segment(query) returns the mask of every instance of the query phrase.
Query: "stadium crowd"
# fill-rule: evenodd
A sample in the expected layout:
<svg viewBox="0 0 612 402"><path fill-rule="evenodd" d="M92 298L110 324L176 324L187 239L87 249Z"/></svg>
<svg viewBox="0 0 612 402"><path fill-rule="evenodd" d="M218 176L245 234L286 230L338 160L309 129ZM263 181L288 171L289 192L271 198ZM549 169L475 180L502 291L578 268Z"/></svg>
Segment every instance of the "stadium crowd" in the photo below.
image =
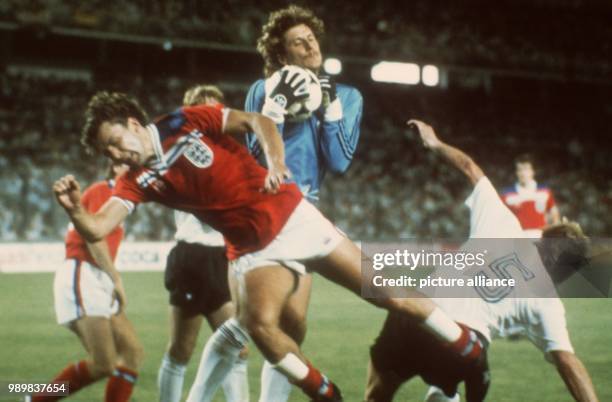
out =
<svg viewBox="0 0 612 402"><path fill-rule="evenodd" d="M502 187L514 183L513 157L527 150L535 154L539 179L552 187L562 214L577 220L591 236L605 236L612 233L612 222L608 219L612 197L612 169L606 149L597 146L597 136L585 131L601 128L604 120L588 114L589 105L585 105L585 114L562 109L556 104L534 109L530 106L507 108L502 98L490 103L480 92L413 91L374 86L363 88L365 103L362 136L353 165L345 175L328 178L320 207L340 227L354 237L362 240L407 238L462 237L467 234L468 218L466 210L456 201L468 195L456 172L445 164L425 163L426 159L436 157L422 152L420 142L403 124L408 117L420 117L434 123L449 140L468 150L486 170L495 186ZM123 90L140 97L151 117L180 105L182 91L194 82L177 78L159 79L146 85L133 77L118 77L90 80L81 80L3 73L0 78L0 196L5 206L0 212L0 236L4 241L16 240L39 241L61 239L65 231L66 219L50 192L52 182L66 172L77 172L83 184L101 177L102 166L93 164L78 144L70 146L62 139L79 136L83 112L88 96L99 88ZM126 236L132 239L170 240L175 229L171 213L159 207L143 205L142 211L131 218ZM245 95L243 90L226 87L227 105L242 109ZM580 126L584 120L591 122L591 126Z"/></svg>
<svg viewBox="0 0 612 402"><path fill-rule="evenodd" d="M334 12L330 13L324 1L308 2L316 13L324 16L330 41L328 50L330 54L365 54L380 57L398 55L442 64L471 65L523 69L535 68L556 73L585 73L605 77L612 68L612 45L608 32L609 20L612 9L606 1L577 1L551 2L511 1L495 2L478 1L469 6L449 1L441 7L433 7L425 0L414 1L401 13L385 2L352 1L334 4ZM251 47L269 11L279 7L283 2L273 0L257 1L234 0L225 2L116 0L80 2L76 1L36 0L20 1L10 0L0 3L0 20L33 26L75 28L116 33L190 39ZM589 24L582 24L583 18L589 18ZM350 14L361 17L346 19Z"/></svg>

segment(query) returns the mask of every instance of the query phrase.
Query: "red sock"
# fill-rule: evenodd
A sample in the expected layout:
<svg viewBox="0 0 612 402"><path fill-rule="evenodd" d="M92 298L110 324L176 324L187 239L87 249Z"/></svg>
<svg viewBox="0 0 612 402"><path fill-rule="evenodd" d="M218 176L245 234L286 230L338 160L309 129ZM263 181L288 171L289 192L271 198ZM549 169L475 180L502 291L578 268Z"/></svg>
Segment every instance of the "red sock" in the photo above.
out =
<svg viewBox="0 0 612 402"><path fill-rule="evenodd" d="M53 379L52 383L68 381L69 393L71 395L81 389L94 382L90 375L85 361L80 361L80 362L67 366L57 377ZM66 397L64 396L50 396L34 395L31 402L53 402Z"/></svg>
<svg viewBox="0 0 612 402"><path fill-rule="evenodd" d="M105 402L128 402L129 399L132 393L133 388L138 376L137 372L131 370L123 367L117 367L112 375L107 382L105 394Z"/></svg>
<svg viewBox="0 0 612 402"><path fill-rule="evenodd" d="M309 363L307 363L309 370L307 376L303 379L295 383L309 396L312 397L322 396L331 397L333 396L333 387L331 383L325 375L324 375Z"/></svg>
<svg viewBox="0 0 612 402"><path fill-rule="evenodd" d="M452 349L459 354L465 358L469 360L475 360L481 355L483 348L482 344L476 333L467 326L461 323L457 323L461 328L462 332L458 340L451 344Z"/></svg>

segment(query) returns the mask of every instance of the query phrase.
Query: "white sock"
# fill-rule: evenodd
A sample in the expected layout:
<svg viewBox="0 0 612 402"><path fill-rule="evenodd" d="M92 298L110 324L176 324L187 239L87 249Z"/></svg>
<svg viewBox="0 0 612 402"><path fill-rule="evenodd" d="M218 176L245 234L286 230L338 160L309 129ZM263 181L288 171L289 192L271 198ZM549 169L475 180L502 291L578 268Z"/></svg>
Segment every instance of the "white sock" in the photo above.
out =
<svg viewBox="0 0 612 402"><path fill-rule="evenodd" d="M175 361L166 353L163 358L158 374L159 402L179 402L181 398L184 378L186 366Z"/></svg>
<svg viewBox="0 0 612 402"><path fill-rule="evenodd" d="M261 377L261 390L259 402L286 402L288 399L292 389L292 386L287 377L276 369L267 361L265 361L262 368Z"/></svg>
<svg viewBox="0 0 612 402"><path fill-rule="evenodd" d="M226 377L222 384L223 389L225 396L226 402L249 402L249 391L247 371L247 360L240 357L238 357L233 367Z"/></svg>
<svg viewBox="0 0 612 402"><path fill-rule="evenodd" d="M437 306L432 313L427 318L423 324L444 340L451 343L459 339L462 331L458 324L454 321Z"/></svg>
<svg viewBox="0 0 612 402"><path fill-rule="evenodd" d="M424 400L426 402L460 402L460 396L458 392L451 398L447 397L444 392L440 389L434 386L430 386Z"/></svg>
<svg viewBox="0 0 612 402"><path fill-rule="evenodd" d="M298 382L304 379L308 374L310 369L306 364L299 359L294 353L289 353L275 365L273 367L280 372L286 376L291 380Z"/></svg>
<svg viewBox="0 0 612 402"><path fill-rule="evenodd" d="M203 351L194 383L191 388L186 402L210 402L218 388L224 380L226 376L235 364L243 347L248 343L248 335L240 326L237 319L233 318L228 320L217 329L211 336L207 342Z"/></svg>

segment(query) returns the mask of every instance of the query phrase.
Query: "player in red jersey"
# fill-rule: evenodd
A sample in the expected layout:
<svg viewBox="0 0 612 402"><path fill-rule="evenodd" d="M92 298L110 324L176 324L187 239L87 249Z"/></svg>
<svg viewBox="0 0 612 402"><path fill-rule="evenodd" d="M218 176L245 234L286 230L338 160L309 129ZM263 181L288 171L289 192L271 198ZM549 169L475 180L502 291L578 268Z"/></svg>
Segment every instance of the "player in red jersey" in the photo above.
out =
<svg viewBox="0 0 612 402"><path fill-rule="evenodd" d="M158 374L159 402L180 402L186 369L195 348L204 317L213 331L235 315L235 308L232 302L228 282L228 266L223 237L220 233L203 224L191 214L175 211L174 215L177 230L175 236L177 243L168 254L164 277L164 284L169 293L170 313L170 338ZM222 382L222 386L227 402L248 402L249 397L247 367L247 348L236 360L234 368ZM223 108L224 96L220 89L212 85L196 85L185 91L183 105L192 107L201 103Z"/></svg>
<svg viewBox="0 0 612 402"><path fill-rule="evenodd" d="M207 106L183 107L147 126L147 116L135 100L123 94L102 92L92 98L87 108L84 142L113 160L129 164L132 169L119 179L114 195L97 213L91 214L82 207L79 183L71 176L65 176L54 184L55 196L82 235L91 242L101 239L124 220L137 203L153 201L191 213L223 234L233 275L230 279L231 294L237 303L238 319L225 328L232 333L236 357L248 339L245 328L265 357L315 401L342 401L339 389L307 361L295 341L279 326L285 305L295 287L296 275L303 275L307 267L359 295L361 291L361 264L363 257L356 245L343 235L311 204L304 200L296 185L282 182L290 174L285 165L282 140L273 122L263 115ZM479 365L484 357L482 344L470 330L455 323L428 298L395 299L382 296L368 301L378 306L405 314L419 321L449 347L465 359ZM243 134L255 132L265 154L268 170L260 166L229 134Z"/></svg>
<svg viewBox="0 0 612 402"><path fill-rule="evenodd" d="M142 347L130 322L125 313L126 296L120 276L113 263L123 236L123 227L117 226L103 237L93 242L86 242L70 224L66 237L66 264L55 273L54 288L55 309L58 323L66 326L76 333L89 355L89 359L67 366L53 381L67 381L69 385L69 393L73 394L80 389L103 378L110 377L107 383L105 394L105 402L127 402L131 394L143 356ZM120 163L112 163L107 180L95 183L86 190L81 198L82 208L91 213L97 212L111 196L115 183L115 179L128 170L128 166ZM33 397L33 402L54 401L61 397L37 395Z"/></svg>
<svg viewBox="0 0 612 402"><path fill-rule="evenodd" d="M517 217L525 233L531 237L541 237L542 229L547 225L560 223L560 215L551 190L547 187L543 185L539 185L534 179L535 175L532 156L525 154L516 158L515 163L517 180L516 184L503 190L502 193L502 200Z"/></svg>

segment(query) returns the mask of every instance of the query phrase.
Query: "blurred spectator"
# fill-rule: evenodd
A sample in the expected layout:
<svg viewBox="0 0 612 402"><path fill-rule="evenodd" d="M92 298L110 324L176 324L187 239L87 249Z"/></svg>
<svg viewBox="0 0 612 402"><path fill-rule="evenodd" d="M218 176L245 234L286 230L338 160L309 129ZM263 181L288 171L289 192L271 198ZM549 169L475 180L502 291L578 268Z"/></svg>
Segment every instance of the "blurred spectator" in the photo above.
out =
<svg viewBox="0 0 612 402"><path fill-rule="evenodd" d="M420 142L405 129L404 122L411 117L419 117L432 123L449 142L459 145L472 154L498 188L513 183L512 157L528 149L540 149L538 169L555 193L562 214L578 221L591 236L605 236L612 233L611 205L612 165L607 147L601 146L598 134L607 131L607 121L598 116L599 111L590 103L561 105L552 101L560 96L554 93L532 103L505 98L503 93L494 98L487 98L477 91L413 92L390 86L361 87L366 102L361 143L351 168L342 178L328 177L322 190L331 195L323 199L320 206L326 215L352 237L363 240L409 238L461 238L468 233L468 214L460 201L468 195L456 171L445 164L434 163L435 154L422 152ZM53 199L50 189L54 179L73 171L84 184L99 178L102 171L80 147L64 139L80 136L83 110L90 95L99 89L121 90L138 96L151 116L179 106L182 92L193 83L173 76L149 81L145 87L136 76L111 76L103 79L71 80L49 77L0 74L0 197L3 207L0 211L0 240L61 240L68 222ZM133 239L170 240L174 231L172 214L161 208L150 208L144 203L141 211L129 219L127 237ZM246 89L224 88L228 106L241 107ZM511 94L522 100L523 95L513 88Z"/></svg>

